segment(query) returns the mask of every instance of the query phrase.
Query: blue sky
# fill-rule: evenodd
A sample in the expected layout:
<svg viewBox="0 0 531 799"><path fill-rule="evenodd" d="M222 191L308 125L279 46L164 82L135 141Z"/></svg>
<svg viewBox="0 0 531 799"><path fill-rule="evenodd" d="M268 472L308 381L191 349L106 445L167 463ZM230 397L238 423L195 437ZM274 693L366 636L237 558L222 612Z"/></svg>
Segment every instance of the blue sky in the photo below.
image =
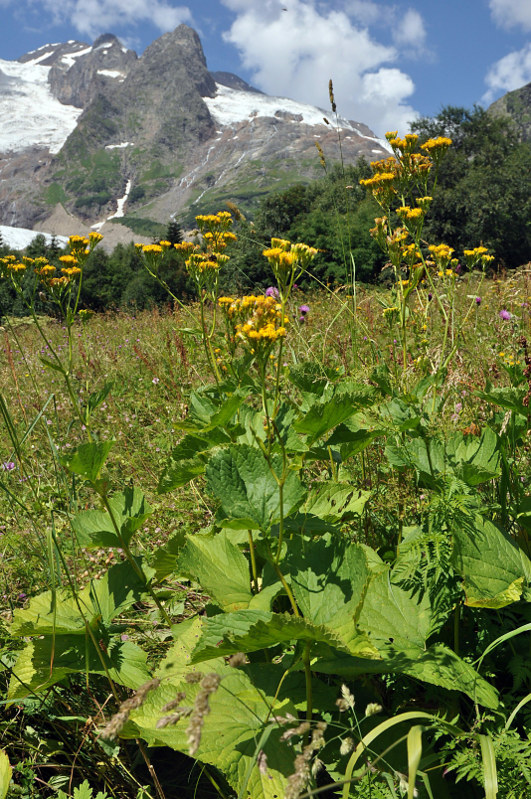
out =
<svg viewBox="0 0 531 799"><path fill-rule="evenodd" d="M405 131L409 120L419 115L434 115L445 105L472 107L474 103L486 105L509 90L531 82L531 0L416 0L377 2L373 0L163 0L0 0L0 59L13 59L46 43L77 39L90 42L101 32L112 32L139 53L162 33L183 22L195 28L200 35L210 70L231 70L267 93L280 95L328 108L328 79L333 78L338 111L346 117L368 124L380 136L388 128Z"/></svg>

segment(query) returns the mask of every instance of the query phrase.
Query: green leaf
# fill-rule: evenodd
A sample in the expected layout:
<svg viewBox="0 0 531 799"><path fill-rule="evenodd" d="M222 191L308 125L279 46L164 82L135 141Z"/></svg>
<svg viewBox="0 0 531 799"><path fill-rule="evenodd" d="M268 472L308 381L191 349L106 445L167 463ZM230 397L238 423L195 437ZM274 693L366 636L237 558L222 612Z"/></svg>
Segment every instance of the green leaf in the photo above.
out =
<svg viewBox="0 0 531 799"><path fill-rule="evenodd" d="M119 636L114 636L109 639L104 637L99 638L96 630L97 650L90 638L77 635L62 635L38 637L28 642L19 654L13 670L8 692L8 699L16 700L45 690L63 679L67 674L74 673L83 674L87 672L106 675L119 684L134 689L148 680L150 675L146 663L147 655L140 647L129 641L122 642Z"/></svg>
<svg viewBox="0 0 531 799"><path fill-rule="evenodd" d="M498 786L496 762L493 741L488 735L479 735L480 746L481 750L483 770L483 776L485 791L485 799L496 799L498 791Z"/></svg>
<svg viewBox="0 0 531 799"><path fill-rule="evenodd" d="M313 404L307 413L294 426L298 432L308 435L308 443L309 445L316 441L326 433L352 416L356 409L355 402L355 397L349 394L336 394L334 397L326 402L320 402Z"/></svg>
<svg viewBox="0 0 531 799"><path fill-rule="evenodd" d="M85 547L120 547L128 544L134 532L142 526L147 518L151 515L152 511L143 494L139 489L128 487L124 491L114 495L108 500L110 511L90 510L78 513L72 520L72 526L78 537L78 543ZM117 535L115 524L121 535Z"/></svg>
<svg viewBox="0 0 531 799"><path fill-rule="evenodd" d="M106 625L124 610L140 599L145 591L145 585L129 563L125 561L110 568L101 579L91 581L79 594L77 603L68 588L44 592L32 598L27 608L16 609L10 631L12 635L19 637L42 635L85 635L87 623L91 628L98 624L100 620Z"/></svg>
<svg viewBox="0 0 531 799"><path fill-rule="evenodd" d="M466 596L465 604L473 607L500 608L519 600L525 583L531 579L531 563L523 551L493 523L477 514L472 519L455 526L452 532L453 538L452 564L455 570L463 579L463 588Z"/></svg>
<svg viewBox="0 0 531 799"><path fill-rule="evenodd" d="M523 400L527 392L527 387L518 387L510 386L494 388L489 386L488 390L481 392L474 392L474 395L484 400L507 410L513 411L527 418L529 415L529 408L523 404Z"/></svg>
<svg viewBox="0 0 531 799"><path fill-rule="evenodd" d="M82 444L66 456L61 456L60 461L65 468L72 473L83 477L93 483L98 477L101 469L114 442L112 441L101 441Z"/></svg>
<svg viewBox="0 0 531 799"><path fill-rule="evenodd" d="M408 799L413 799L416 794L415 789L415 784L417 773L421 758L422 752L422 726L415 725L410 728L407 739L408 765Z"/></svg>
<svg viewBox="0 0 531 799"><path fill-rule="evenodd" d="M297 680L281 682L283 668L260 664L260 669L254 672L251 667L235 669L228 666L220 656L201 665L201 673L215 672L223 678L218 689L209 699L210 713L205 717L199 749L195 756L199 762L211 764L224 774L236 793L242 792L246 799L273 799L284 796L286 777L293 772L294 754L292 748L283 745L279 739L282 732L272 718L277 715L289 713L296 715L297 709L291 700L291 694L299 698L301 691L296 689ZM188 754L187 717L162 729L156 723L169 712L162 708L182 690L186 695L181 706L193 706L200 685L187 683L184 676L199 669L191 664L191 656L206 621L197 617L172 627L175 642L157 669L156 676L162 681L158 689L149 692L142 706L131 713L130 721L122 733L122 737L135 738L141 736L149 745L165 746ZM262 774L257 766L257 755L261 748L267 757L267 775Z"/></svg>
<svg viewBox="0 0 531 799"><path fill-rule="evenodd" d="M461 659L451 650L443 644L437 644L427 649L411 646L409 649L378 660L362 657L354 657L340 652L312 661L312 668L315 672L340 676L346 679L352 679L365 674L377 674L394 673L406 675L423 682L441 687L451 691L460 691L466 694L475 702L488 708L495 710L499 704L498 695L495 688L478 674L471 665Z"/></svg>
<svg viewBox="0 0 531 799"><path fill-rule="evenodd" d="M46 358L42 356L39 356L39 359L46 367L51 369L64 375L65 373L64 367L59 363Z"/></svg>
<svg viewBox="0 0 531 799"><path fill-rule="evenodd" d="M12 775L12 769L10 765L9 760L6 754L3 750L0 750L0 799L5 799L9 788Z"/></svg>
<svg viewBox="0 0 531 799"><path fill-rule="evenodd" d="M421 598L391 583L389 570L375 575L368 587L358 621L358 626L368 637L381 654L389 655L398 651L407 651L413 648L423 649L431 627L431 609L427 593Z"/></svg>
<svg viewBox="0 0 531 799"><path fill-rule="evenodd" d="M217 691L209 697L209 713L205 717L198 750L194 756L200 763L210 764L223 773L234 792L248 799L277 799L284 796L287 778L294 770L294 750L279 740L283 731L273 719L277 715L296 714L297 710L289 699L277 700L273 694L268 694L254 685L244 669L233 669L218 661L208 664L208 671L219 673L222 679ZM199 690L199 685L191 685L183 681L175 683L164 682L158 689L150 691L141 707L131 713L129 722L122 732L122 737L142 738L151 746L165 746L188 754L187 717L163 728L157 728L157 722L169 713L163 709L164 705L174 699L178 691L185 691L186 697L182 702L182 706L192 706ZM267 772L263 774L256 763L261 749L267 760Z"/></svg>
<svg viewBox="0 0 531 799"><path fill-rule="evenodd" d="M111 390L113 386L114 380L106 381L103 387L100 391L91 393L88 398L87 405L90 412L92 412L98 408L104 401L107 397Z"/></svg>
<svg viewBox="0 0 531 799"><path fill-rule="evenodd" d="M196 663L219 656L229 655L239 651L250 652L294 641L303 641L307 643L323 643L340 648L344 648L339 638L334 635L332 631L299 617L254 609L223 614L207 619L202 637L194 651L192 662Z"/></svg>
<svg viewBox="0 0 531 799"><path fill-rule="evenodd" d="M189 416L190 420L176 425L182 429L199 432L205 432L210 431L217 427L224 427L230 422L246 397L247 392L236 390L227 397L222 390L215 387L208 388L191 392L189 403Z"/></svg>
<svg viewBox="0 0 531 799"><path fill-rule="evenodd" d="M272 455L269 466L260 450L245 444L231 446L215 453L210 460L206 471L207 485L210 492L220 501L223 526L228 527L269 530L272 525L279 521L281 513L280 496L278 481L282 476L283 463L281 455ZM284 485L282 513L287 516L296 509L306 493L296 473L288 471Z"/></svg>
<svg viewBox="0 0 531 799"><path fill-rule="evenodd" d="M186 544L179 554L178 567L180 572L197 581L201 586L223 610L228 612L247 608L252 599L250 584L249 564L246 558L237 546L231 542L228 531L223 530L219 535L211 536L192 535L186 537Z"/></svg>
<svg viewBox="0 0 531 799"><path fill-rule="evenodd" d="M400 670L403 673L428 683L442 687L449 690L458 690L468 695L473 701L490 709L496 709L499 704L497 691L490 683L481 677L470 664L460 658L450 649L443 644L435 644L404 665Z"/></svg>
<svg viewBox="0 0 531 799"><path fill-rule="evenodd" d="M300 509L300 514L314 516L328 522L340 522L344 520L361 514L370 496L370 492L358 489L347 483L332 482L319 485L316 491L312 491L304 504Z"/></svg>
<svg viewBox="0 0 531 799"><path fill-rule="evenodd" d="M186 484L191 480L204 473L211 452L215 447L230 443L230 437L222 430L217 428L202 435L190 434L185 436L173 450L161 476L157 489L159 493L165 493Z"/></svg>
<svg viewBox="0 0 531 799"><path fill-rule="evenodd" d="M298 605L305 618L317 625L322 625L338 636L351 653L370 656L378 654L374 647L370 645L366 637L357 633L355 621L372 576L369 570L364 549L356 544L350 544L326 534L317 541L307 542L300 538L291 541L288 553L283 563L290 576L290 585Z"/></svg>

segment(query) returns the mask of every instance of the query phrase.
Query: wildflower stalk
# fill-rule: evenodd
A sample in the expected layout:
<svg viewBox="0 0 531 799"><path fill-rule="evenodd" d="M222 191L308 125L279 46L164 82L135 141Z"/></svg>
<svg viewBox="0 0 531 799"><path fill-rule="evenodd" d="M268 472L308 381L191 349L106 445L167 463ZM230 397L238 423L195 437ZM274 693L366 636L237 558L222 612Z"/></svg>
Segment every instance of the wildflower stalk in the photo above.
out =
<svg viewBox="0 0 531 799"><path fill-rule="evenodd" d="M249 528L248 533L248 537L250 554L252 575L254 581L255 589L256 594L259 592L259 588L257 571L255 550L253 536L251 531Z"/></svg>

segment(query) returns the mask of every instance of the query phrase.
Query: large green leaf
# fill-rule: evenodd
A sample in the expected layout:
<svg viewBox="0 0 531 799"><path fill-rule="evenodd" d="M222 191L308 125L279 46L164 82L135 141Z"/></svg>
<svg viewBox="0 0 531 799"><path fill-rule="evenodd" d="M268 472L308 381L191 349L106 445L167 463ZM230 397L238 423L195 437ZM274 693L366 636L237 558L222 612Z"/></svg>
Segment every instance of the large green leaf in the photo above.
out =
<svg viewBox="0 0 531 799"><path fill-rule="evenodd" d="M300 510L300 515L310 515L328 522L339 522L361 514L370 496L370 492L361 490L347 483L329 482L318 485L317 489L311 492Z"/></svg>
<svg viewBox="0 0 531 799"><path fill-rule="evenodd" d="M204 473L211 452L215 447L230 443L230 436L218 427L203 434L187 434L172 451L169 459L160 478L157 491L162 494L187 484L191 480Z"/></svg>
<svg viewBox="0 0 531 799"><path fill-rule="evenodd" d="M239 651L250 652L294 641L300 641L311 644L323 643L342 649L346 648L335 634L323 626L316 625L302 618L287 614L276 613L260 610L250 609L218 615L206 620L202 637L193 653L192 662L196 663L223 655L229 655Z"/></svg>
<svg viewBox="0 0 531 799"><path fill-rule="evenodd" d="M143 494L139 489L127 487L124 491L114 495L108 500L110 511L104 510L89 510L78 513L72 520L72 525L78 537L79 545L86 547L103 547L110 546L119 547L128 544L135 531L141 527L152 511ZM117 526L120 536L116 533Z"/></svg>
<svg viewBox="0 0 531 799"><path fill-rule="evenodd" d="M180 572L197 581L220 607L227 612L247 608L253 597L250 588L249 564L246 558L237 546L230 541L230 531L224 530L214 536L193 535L186 537L186 543L179 555L178 566Z"/></svg>
<svg viewBox="0 0 531 799"><path fill-rule="evenodd" d="M456 526L453 530L453 542L452 563L455 570L462 578L466 604L475 607L500 608L519 600L525 583L531 581L531 563L523 551L493 523L478 514L470 521Z"/></svg>
<svg viewBox="0 0 531 799"><path fill-rule="evenodd" d="M221 502L221 512L224 516L223 523L225 527L233 526L242 529L261 529L267 531L280 517L281 511L285 517L295 510L304 497L305 491L296 473L288 471L284 482L282 512L278 479L282 477L283 461L280 455L273 455L268 465L262 452L257 448L243 444L231 446L215 453L209 463L206 470L207 484L210 491Z"/></svg>
<svg viewBox="0 0 531 799"><path fill-rule="evenodd" d="M12 770L6 753L2 750L0 750L0 799L5 799L9 788L12 774Z"/></svg>
<svg viewBox="0 0 531 799"><path fill-rule="evenodd" d="M131 641L121 641L120 636L113 636L109 639L99 636L99 631L95 630L96 647L88 635L84 637L70 634L38 637L28 642L20 653L13 669L7 698L14 700L42 691L62 680L68 673L94 673L109 676L114 682L134 689L149 679L149 674L146 664L147 654Z"/></svg>
<svg viewBox="0 0 531 799"><path fill-rule="evenodd" d="M500 454L498 437L490 428L486 428L479 438L464 435L458 432L453 434L445 441L432 438L426 439L421 437L409 438L405 443L387 444L386 453L390 464L396 468L411 467L416 469L422 482L432 486L438 477L451 473L468 485L474 486L498 476L500 472Z"/></svg>
<svg viewBox="0 0 531 799"><path fill-rule="evenodd" d="M81 444L72 452L67 455L60 458L61 463L72 473L83 477L93 483L98 477L101 469L114 442L112 441L101 441Z"/></svg>
<svg viewBox="0 0 531 799"><path fill-rule="evenodd" d="M355 397L349 394L337 394L326 402L320 402L314 403L305 415L295 425L295 429L300 433L308 435L308 444L315 442L326 433L352 416L356 409L355 402Z"/></svg>
<svg viewBox="0 0 531 799"><path fill-rule="evenodd" d="M352 653L377 656L377 651L369 643L366 637L359 635L356 629L356 617L359 612L372 575L368 567L365 552L361 546L345 542L328 534L316 541L307 542L300 538L290 542L290 548L283 564L290 576L290 585L298 605L305 618L332 631Z"/></svg>
<svg viewBox="0 0 531 799"><path fill-rule="evenodd" d="M10 631L13 636L59 635L63 634L78 635L85 635L87 623L92 629L100 623L108 624L119 614L141 598L145 590L145 584L128 562L124 561L112 567L99 580L93 580L79 593L76 601L69 588L60 589L54 593L50 591L44 592L32 598L27 608L16 609Z"/></svg>
<svg viewBox="0 0 531 799"><path fill-rule="evenodd" d="M497 690L478 674L471 665L461 659L451 650L443 644L437 644L427 649L412 646L407 650L379 660L352 656L340 652L330 653L328 657L322 657L312 662L312 670L316 672L351 679L368 674L378 674L393 673L404 674L420 681L447 689L463 692L475 702L491 709L496 709L499 703Z"/></svg>
<svg viewBox="0 0 531 799"><path fill-rule="evenodd" d="M389 655L395 652L406 651L416 648L422 649L431 628L432 617L429 599L427 593L420 597L392 583L389 569L388 570L375 575L369 584L358 619L358 626L367 636L370 641L382 654Z"/></svg>
<svg viewBox="0 0 531 799"><path fill-rule="evenodd" d="M279 686L283 668L276 677L272 672L267 679L259 679L257 686L245 669L233 669L226 665L223 659L218 657L201 665L202 673L215 672L222 677L219 689L209 697L210 713L205 717L199 748L195 756L201 762L213 765L223 773L235 791L248 799L277 799L284 796L286 779L294 770L294 750L279 741L282 730L274 720L277 715L296 714L296 708L289 698L288 687ZM181 706L193 706L200 685L185 682L185 675L195 670L191 663L191 652L205 622L197 618L172 628L177 640L156 671L162 685L148 694L142 706L131 713L130 720L122 733L122 737L141 737L154 746L166 746L188 754L187 718L162 728L157 727L157 722L169 713L162 708L181 691L187 694ZM262 773L257 765L257 756L261 749L267 758L267 773Z"/></svg>

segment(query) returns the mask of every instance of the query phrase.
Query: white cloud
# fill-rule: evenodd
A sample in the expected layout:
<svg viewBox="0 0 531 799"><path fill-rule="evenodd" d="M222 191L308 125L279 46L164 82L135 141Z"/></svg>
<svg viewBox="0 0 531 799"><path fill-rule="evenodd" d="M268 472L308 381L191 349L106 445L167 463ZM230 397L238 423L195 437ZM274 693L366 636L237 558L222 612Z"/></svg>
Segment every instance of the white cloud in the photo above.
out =
<svg viewBox="0 0 531 799"><path fill-rule="evenodd" d="M33 3L33 7L40 5L49 16L53 24L70 23L82 34L92 38L101 33L136 25L140 23L152 22L162 33L173 29L182 22L190 22L193 16L187 6L172 6L167 0L38 0Z"/></svg>
<svg viewBox="0 0 531 799"><path fill-rule="evenodd" d="M398 18L396 24L393 28L393 39L396 45L417 48L423 47L426 39L426 33L421 15L415 9L408 9L405 13Z"/></svg>
<svg viewBox="0 0 531 799"><path fill-rule="evenodd" d="M356 24L346 9L370 16L376 3L351 1L340 10L330 8L329 4L318 4L313 0L223 0L221 1L238 15L224 38L239 50L243 66L252 73L252 82L267 93L287 97L329 109L328 82L332 77L338 110L341 115L368 124L380 136L387 128L405 130L409 122L416 117L416 112L406 101L414 92L414 84L409 76L396 67L388 67L400 57L397 46L384 45L372 38L367 29ZM423 40L423 24L416 12L411 12L401 34L401 42L409 47L414 41Z"/></svg>
<svg viewBox="0 0 531 799"><path fill-rule="evenodd" d="M489 0L489 4L494 21L501 27L508 28L519 26L525 30L531 30L531 4L530 0Z"/></svg>
<svg viewBox="0 0 531 799"><path fill-rule="evenodd" d="M521 87L530 82L531 82L531 43L520 50L510 53L493 64L488 73L485 80L488 86L488 90L481 100L485 103L490 103L500 91L507 92Z"/></svg>

